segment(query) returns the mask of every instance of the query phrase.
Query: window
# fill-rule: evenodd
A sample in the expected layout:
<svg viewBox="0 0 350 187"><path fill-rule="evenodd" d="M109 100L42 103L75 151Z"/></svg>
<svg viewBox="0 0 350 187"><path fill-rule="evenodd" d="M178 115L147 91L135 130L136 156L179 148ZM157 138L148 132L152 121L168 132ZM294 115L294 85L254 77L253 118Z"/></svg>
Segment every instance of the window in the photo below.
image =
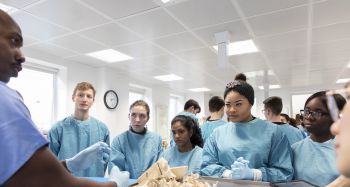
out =
<svg viewBox="0 0 350 187"><path fill-rule="evenodd" d="M28 108L31 114L32 119L39 129L45 135L50 128L54 121L53 117L54 109L54 96L56 72L44 70L37 68L24 67L17 78L13 78L9 81L8 86L18 91L22 95L24 102Z"/></svg>
<svg viewBox="0 0 350 187"><path fill-rule="evenodd" d="M310 94L299 94L297 95L292 95L292 111L293 113L291 117L295 118L295 115L300 113L300 110L304 109L304 106L307 99L308 98L312 95Z"/></svg>

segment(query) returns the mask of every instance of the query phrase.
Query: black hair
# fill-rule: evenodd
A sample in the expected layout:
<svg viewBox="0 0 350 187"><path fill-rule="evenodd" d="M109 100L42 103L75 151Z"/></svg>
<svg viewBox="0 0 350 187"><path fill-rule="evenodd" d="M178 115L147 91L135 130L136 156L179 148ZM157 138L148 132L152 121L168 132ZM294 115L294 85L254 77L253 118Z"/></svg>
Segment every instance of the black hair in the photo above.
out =
<svg viewBox="0 0 350 187"><path fill-rule="evenodd" d="M210 98L209 103L209 111L212 112L217 112L221 110L223 106L224 107L225 106L225 102L224 101L222 98L223 97L218 96L214 96Z"/></svg>
<svg viewBox="0 0 350 187"><path fill-rule="evenodd" d="M317 92L310 96L306 101L304 107L305 108L308 103L313 99L316 98L320 98L321 102L325 107L328 113L329 111L329 110L327 106L327 102L326 91L319 91L321 92ZM341 95L339 94L335 94L333 95L337 106L339 110L342 110L346 103L346 99Z"/></svg>
<svg viewBox="0 0 350 187"><path fill-rule="evenodd" d="M240 73L236 75L234 79L234 80L238 80L245 81L246 83L247 78L245 74L241 73Z"/></svg>
<svg viewBox="0 0 350 187"><path fill-rule="evenodd" d="M274 96L270 96L272 97L269 97L263 101L263 103L265 106L265 108L267 108L271 110L274 115L280 115L281 112L283 107L282 99L280 97Z"/></svg>
<svg viewBox="0 0 350 187"><path fill-rule="evenodd" d="M199 109L199 114L201 110L201 108L198 103L198 102L192 99L190 99L185 103L184 108L185 111L189 109L189 108L193 106L195 110L196 109Z"/></svg>
<svg viewBox="0 0 350 187"><path fill-rule="evenodd" d="M282 113L279 115L285 117L288 122L290 122L291 119L288 114Z"/></svg>
<svg viewBox="0 0 350 187"><path fill-rule="evenodd" d="M186 128L189 131L193 130L191 131L193 132L191 137L190 138L191 143L193 146L197 146L196 145L202 148L203 148L204 142L202 137L201 130L199 127L198 123L190 117L188 116L182 115L178 115L174 117L175 118L171 121L171 125L174 125L176 122L180 122L182 126Z"/></svg>
<svg viewBox="0 0 350 187"><path fill-rule="evenodd" d="M246 97L250 104L253 105L254 103L254 90L252 86L246 82L246 76L243 74L241 73L236 76L234 81L228 83L226 86L224 93L224 99L225 99L228 93L232 91L236 92L245 97Z"/></svg>

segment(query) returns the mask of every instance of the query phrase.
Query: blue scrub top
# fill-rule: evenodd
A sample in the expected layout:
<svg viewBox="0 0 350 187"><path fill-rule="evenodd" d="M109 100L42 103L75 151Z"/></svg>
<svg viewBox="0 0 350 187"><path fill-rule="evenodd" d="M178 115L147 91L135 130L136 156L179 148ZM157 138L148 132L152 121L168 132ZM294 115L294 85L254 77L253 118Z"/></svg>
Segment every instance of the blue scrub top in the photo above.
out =
<svg viewBox="0 0 350 187"><path fill-rule="evenodd" d="M32 156L37 150L48 144L48 142L44 136L38 131L34 123L31 119L31 116L29 111L16 91L10 88L4 83L0 81L0 91L1 95L0 100L0 148L0 187L23 166Z"/></svg>
<svg viewBox="0 0 350 187"><path fill-rule="evenodd" d="M200 128L201 128L201 132L204 142L207 140L215 128L219 127L226 124L226 123L228 123L223 120L219 119L220 120L209 120L204 123Z"/></svg>
<svg viewBox="0 0 350 187"><path fill-rule="evenodd" d="M314 142L309 136L303 140L292 145L293 157L293 164L295 172L294 179L304 180L309 182L320 186L324 186L330 183L334 180L340 175L336 167L336 160L334 139L329 140L323 143Z"/></svg>
<svg viewBox="0 0 350 187"><path fill-rule="evenodd" d="M286 136L274 124L255 118L254 120L244 123L227 123L226 125L216 128L204 145L203 154L203 162L201 168L201 174L207 176L212 176L221 177L225 170L230 170L234 161L241 157L249 161L249 167L261 170L262 174L262 180L271 182L282 181L288 181L292 179L293 175L293 170L291 156L291 148Z"/></svg>
<svg viewBox="0 0 350 187"><path fill-rule="evenodd" d="M84 121L77 120L73 116L69 116L64 119L56 123L50 130L48 136L50 142L49 146L52 152L57 156L59 160L64 160L72 157L89 146L94 144L100 141L105 142L108 146L110 143L109 131L106 125L102 122L90 116L89 119ZM81 177L104 177L105 171L107 164L97 163L82 171L77 172L72 174Z"/></svg>
<svg viewBox="0 0 350 187"><path fill-rule="evenodd" d="M135 179L139 177L160 158L160 156L163 151L162 140L161 136L155 133L151 132L147 130L145 134L138 134L129 130L114 138L111 147L111 153L109 167L110 170L113 166L118 166L121 171L128 171L130 174L130 178Z"/></svg>
<svg viewBox="0 0 350 187"><path fill-rule="evenodd" d="M161 156L162 157L166 160L168 161L168 165L171 167L186 166L188 166L188 169L187 174L195 173L199 173L200 172L200 168L202 161L202 148L195 146L191 151L185 152L179 152L177 146L173 146L175 147L171 147L163 152Z"/></svg>

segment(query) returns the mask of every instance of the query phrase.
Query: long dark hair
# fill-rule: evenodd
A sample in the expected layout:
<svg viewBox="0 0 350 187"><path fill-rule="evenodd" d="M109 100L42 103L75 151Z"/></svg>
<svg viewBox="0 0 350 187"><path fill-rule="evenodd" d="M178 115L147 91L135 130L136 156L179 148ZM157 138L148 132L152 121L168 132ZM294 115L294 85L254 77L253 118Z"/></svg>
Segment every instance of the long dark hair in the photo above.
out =
<svg viewBox="0 0 350 187"><path fill-rule="evenodd" d="M190 138L191 143L193 146L197 146L196 145L202 148L204 143L198 123L190 117L189 116L181 115L177 115L179 116L175 116L171 123L171 125L173 125L177 122L180 122L183 127L184 127L189 131L193 130L191 131L193 132L191 137Z"/></svg>

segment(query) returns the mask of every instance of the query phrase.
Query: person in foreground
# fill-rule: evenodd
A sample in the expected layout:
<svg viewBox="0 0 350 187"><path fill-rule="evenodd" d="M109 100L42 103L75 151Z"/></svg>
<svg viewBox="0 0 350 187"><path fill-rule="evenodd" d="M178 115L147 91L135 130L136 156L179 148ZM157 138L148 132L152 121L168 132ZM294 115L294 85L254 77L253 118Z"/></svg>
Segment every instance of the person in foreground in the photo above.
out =
<svg viewBox="0 0 350 187"><path fill-rule="evenodd" d="M311 134L307 138L292 145L293 157L293 164L295 172L294 179L299 180L304 180L316 185L323 186L327 185L338 177L339 173L336 168L335 148L335 141L334 137L331 133L330 128L333 122L334 122L327 107L327 100L325 91L316 92L307 99L304 108L303 122L307 131ZM341 110L346 102L345 98L338 94L334 96L337 108Z"/></svg>
<svg viewBox="0 0 350 187"><path fill-rule="evenodd" d="M283 132L275 125L269 122L254 117L251 113L251 109L254 103L254 91L251 85L246 82L246 77L241 75L234 81L227 84L224 94L225 106L225 111L228 118L228 123L215 129L211 136L207 140L204 145L203 154L203 161L201 167L201 175L208 176L214 176L226 178L273 182L282 181L290 181L293 175L293 171L291 159L291 149L287 138Z"/></svg>
<svg viewBox="0 0 350 187"><path fill-rule="evenodd" d="M0 145L1 152L0 157L0 186L11 187L23 186L30 187L50 187L54 186L77 187L82 186L87 187L94 186L98 187L109 186L119 186L123 187L128 185L129 174L125 172L120 172L117 168L113 168L110 178L113 182L101 183L97 183L86 179L76 178L70 173L66 167L66 161L60 162L50 150L48 147L48 141L41 134L35 126L31 118L29 111L16 91L10 88L6 85L9 81L11 77L17 77L22 68L22 63L24 63L25 59L20 49L23 44L21 29L13 19L5 12L0 9L0 93L3 95L0 98ZM85 160L84 157L96 153L101 154L99 146L95 146L78 154L75 158L69 161L79 165Z"/></svg>
<svg viewBox="0 0 350 187"><path fill-rule="evenodd" d="M195 173L199 173L202 159L202 153L203 141L200 128L196 124L196 123L191 117L183 115L178 115L172 120L171 125L171 129L174 138L175 146L171 147L162 153L161 157L168 161L169 166L171 167L184 166L188 166L187 174Z"/></svg>

